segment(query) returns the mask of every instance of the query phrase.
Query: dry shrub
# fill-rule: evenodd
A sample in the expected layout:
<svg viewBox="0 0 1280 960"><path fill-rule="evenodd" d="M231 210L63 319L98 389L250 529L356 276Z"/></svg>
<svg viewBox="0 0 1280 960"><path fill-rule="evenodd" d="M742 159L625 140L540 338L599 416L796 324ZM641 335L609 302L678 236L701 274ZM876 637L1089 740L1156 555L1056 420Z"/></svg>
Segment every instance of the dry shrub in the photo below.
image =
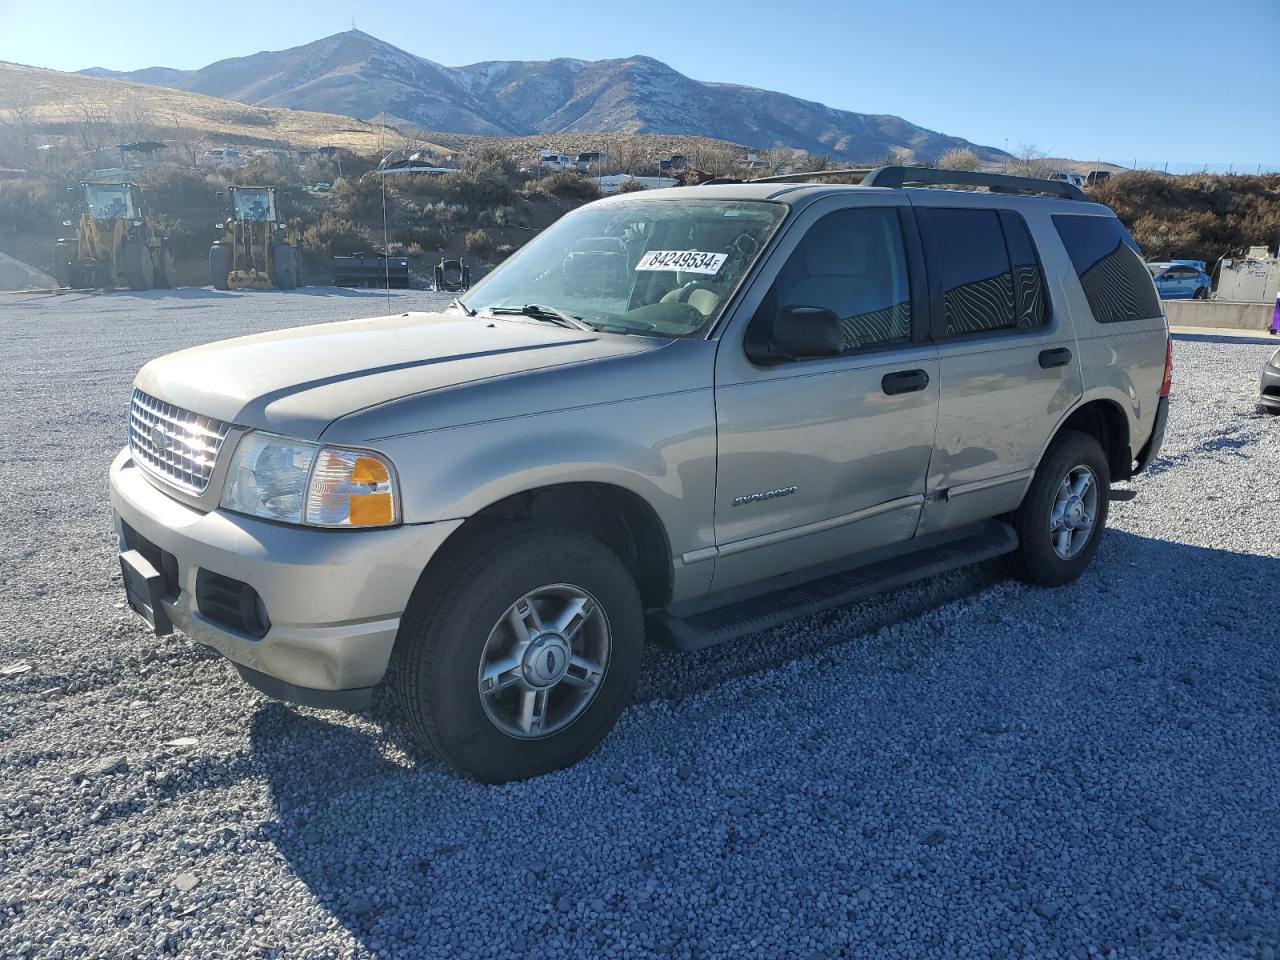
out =
<svg viewBox="0 0 1280 960"><path fill-rule="evenodd" d="M541 182L546 192L567 199L583 201L587 201L599 198L601 194L596 184L589 179L571 171L562 171L545 178Z"/></svg>
<svg viewBox="0 0 1280 960"><path fill-rule="evenodd" d="M328 261L332 256L349 254L371 249L368 235L359 229L354 222L325 212L318 222L308 227L303 234L303 249L308 257L318 263Z"/></svg>
<svg viewBox="0 0 1280 960"><path fill-rule="evenodd" d="M1148 172L1121 173L1087 190L1091 198L1111 207L1130 230L1148 259L1191 258L1212 262L1226 254L1253 245L1274 244L1280 231L1280 176L1196 175L1177 177Z"/></svg>
<svg viewBox="0 0 1280 960"><path fill-rule="evenodd" d="M492 239L486 231L479 229L467 232L465 238L465 245L468 252L474 256L483 257L489 255L493 248Z"/></svg>

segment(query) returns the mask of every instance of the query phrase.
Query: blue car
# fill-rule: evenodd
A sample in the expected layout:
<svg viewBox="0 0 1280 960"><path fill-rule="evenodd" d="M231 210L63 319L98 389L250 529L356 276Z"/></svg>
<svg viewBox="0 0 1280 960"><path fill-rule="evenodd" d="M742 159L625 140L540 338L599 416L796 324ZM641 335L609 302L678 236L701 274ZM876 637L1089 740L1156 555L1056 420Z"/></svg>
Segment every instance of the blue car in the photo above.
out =
<svg viewBox="0 0 1280 960"><path fill-rule="evenodd" d="M1205 271L1189 264L1174 262L1147 263L1161 299L1207 299L1210 291L1211 281Z"/></svg>

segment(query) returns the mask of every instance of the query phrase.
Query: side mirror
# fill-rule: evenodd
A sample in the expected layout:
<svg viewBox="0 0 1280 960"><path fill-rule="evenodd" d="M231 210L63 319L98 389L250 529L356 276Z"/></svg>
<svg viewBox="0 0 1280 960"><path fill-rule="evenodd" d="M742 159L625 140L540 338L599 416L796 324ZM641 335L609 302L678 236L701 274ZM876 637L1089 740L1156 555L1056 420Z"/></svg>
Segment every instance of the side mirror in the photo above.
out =
<svg viewBox="0 0 1280 960"><path fill-rule="evenodd" d="M748 351L751 360L761 363L776 363L794 360L836 356L844 352L843 335L838 315L829 308L796 305L780 307L754 349Z"/></svg>

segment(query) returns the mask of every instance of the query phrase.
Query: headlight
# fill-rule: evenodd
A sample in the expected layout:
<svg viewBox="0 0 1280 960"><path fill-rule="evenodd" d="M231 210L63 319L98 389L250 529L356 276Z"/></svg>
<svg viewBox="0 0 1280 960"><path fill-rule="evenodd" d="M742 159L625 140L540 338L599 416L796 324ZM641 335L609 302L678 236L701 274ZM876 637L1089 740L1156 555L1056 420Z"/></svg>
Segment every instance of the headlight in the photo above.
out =
<svg viewBox="0 0 1280 960"><path fill-rule="evenodd" d="M335 448L261 432L250 432L241 438L227 472L221 503L228 510L285 522L330 527L358 527L387 526L399 522L396 484L392 467L386 459L370 451Z"/></svg>

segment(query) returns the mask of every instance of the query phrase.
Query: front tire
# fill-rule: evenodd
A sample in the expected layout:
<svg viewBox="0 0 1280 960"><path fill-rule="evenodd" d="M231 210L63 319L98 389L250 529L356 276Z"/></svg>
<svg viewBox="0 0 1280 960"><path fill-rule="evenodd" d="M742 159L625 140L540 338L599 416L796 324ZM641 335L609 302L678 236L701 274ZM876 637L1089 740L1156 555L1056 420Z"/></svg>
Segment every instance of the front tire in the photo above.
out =
<svg viewBox="0 0 1280 960"><path fill-rule="evenodd" d="M396 644L394 683L414 737L452 767L486 783L527 778L568 766L590 753L607 734L631 698L638 675L643 639L643 611L636 585L618 557L597 540L574 530L528 524L503 524L478 530L447 549L406 610Z"/></svg>
<svg viewBox="0 0 1280 960"><path fill-rule="evenodd" d="M150 289L153 285L154 273L153 263L150 249L144 244L138 241L129 241L124 244L121 252L126 282L131 290L141 291Z"/></svg>
<svg viewBox="0 0 1280 960"><path fill-rule="evenodd" d="M1037 470L1022 503L1011 517L1011 522L1018 535L1020 545L1006 560L1014 577L1031 584L1042 586L1061 586L1072 582L1081 575L1097 551L1109 510L1110 471L1105 453L1095 437L1076 431L1064 431L1054 440Z"/></svg>
<svg viewBox="0 0 1280 960"><path fill-rule="evenodd" d="M277 244L273 250L273 259L274 275L272 279L274 288L285 290L292 290L298 286L298 265L299 261L296 248L286 244Z"/></svg>
<svg viewBox="0 0 1280 960"><path fill-rule="evenodd" d="M232 252L230 247L219 242L215 242L210 248L209 260L211 284L215 290L229 290L229 275L232 264Z"/></svg>

